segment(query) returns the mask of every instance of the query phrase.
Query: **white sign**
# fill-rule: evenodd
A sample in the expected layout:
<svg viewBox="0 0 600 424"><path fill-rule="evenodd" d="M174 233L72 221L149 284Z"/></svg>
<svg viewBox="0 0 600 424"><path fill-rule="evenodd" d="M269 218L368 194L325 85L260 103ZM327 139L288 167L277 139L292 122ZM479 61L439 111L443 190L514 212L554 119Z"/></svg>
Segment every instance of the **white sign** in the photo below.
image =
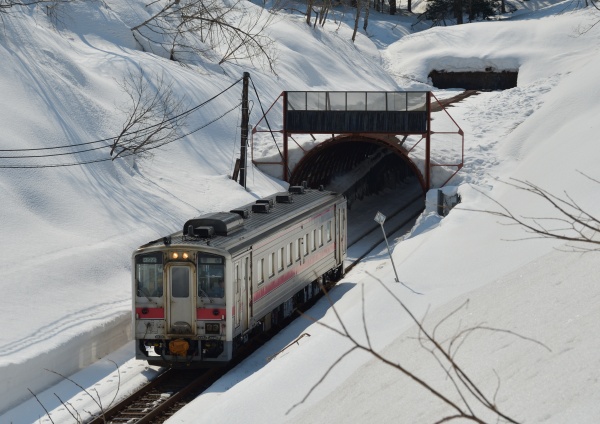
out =
<svg viewBox="0 0 600 424"><path fill-rule="evenodd" d="M385 222L386 218L387 217L380 212L377 212L376 216L375 216L374 220L381 225Z"/></svg>

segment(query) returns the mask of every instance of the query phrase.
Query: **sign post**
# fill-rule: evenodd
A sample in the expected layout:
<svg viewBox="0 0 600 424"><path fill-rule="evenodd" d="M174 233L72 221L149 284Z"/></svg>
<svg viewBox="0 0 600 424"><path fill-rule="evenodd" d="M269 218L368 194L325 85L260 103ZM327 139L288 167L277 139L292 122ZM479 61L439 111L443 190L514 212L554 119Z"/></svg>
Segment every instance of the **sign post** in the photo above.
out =
<svg viewBox="0 0 600 424"><path fill-rule="evenodd" d="M380 212L377 212L377 213L374 219L375 221L376 222L380 224L384 238L390 258L394 270L395 276L395 282L399 282L398 274L397 273L391 252L387 239L383 226L384 223L387 217Z"/></svg>

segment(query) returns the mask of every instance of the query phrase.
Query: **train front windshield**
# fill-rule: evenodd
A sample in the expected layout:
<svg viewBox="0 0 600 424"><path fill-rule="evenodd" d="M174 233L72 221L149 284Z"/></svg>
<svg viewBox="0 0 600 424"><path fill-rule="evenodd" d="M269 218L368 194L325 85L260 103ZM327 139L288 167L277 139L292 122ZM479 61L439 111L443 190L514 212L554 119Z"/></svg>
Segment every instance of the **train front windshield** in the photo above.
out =
<svg viewBox="0 0 600 424"><path fill-rule="evenodd" d="M136 290L137 297L161 297L163 294L163 255L159 252L145 254L136 256L135 262Z"/></svg>
<svg viewBox="0 0 600 424"><path fill-rule="evenodd" d="M204 254L198 254L198 296L202 297L217 298L223 298L225 294L224 286L225 287L224 273L225 265L224 258L220 256Z"/></svg>

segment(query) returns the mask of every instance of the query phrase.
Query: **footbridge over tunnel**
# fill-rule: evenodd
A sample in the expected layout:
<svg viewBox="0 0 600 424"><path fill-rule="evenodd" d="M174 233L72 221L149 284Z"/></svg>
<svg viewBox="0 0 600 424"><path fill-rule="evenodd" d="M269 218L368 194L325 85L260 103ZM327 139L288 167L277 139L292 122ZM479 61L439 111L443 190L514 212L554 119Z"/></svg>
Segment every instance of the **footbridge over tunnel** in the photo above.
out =
<svg viewBox="0 0 600 424"><path fill-rule="evenodd" d="M343 189L335 191L358 190L374 193L384 187L392 187L408 179L416 179L424 192L431 188L444 186L462 168L464 152L464 134L437 98L429 91L376 92L369 91L342 92L338 91L286 91L280 95L252 130L252 162L267 173L295 185L305 182L311 187L339 185L340 181L347 180ZM277 146L277 154L260 157L255 152L269 143ZM432 128L432 113L441 113L446 119L434 132ZM281 129L273 130L270 121L280 121ZM449 159L448 151L454 152Z"/></svg>

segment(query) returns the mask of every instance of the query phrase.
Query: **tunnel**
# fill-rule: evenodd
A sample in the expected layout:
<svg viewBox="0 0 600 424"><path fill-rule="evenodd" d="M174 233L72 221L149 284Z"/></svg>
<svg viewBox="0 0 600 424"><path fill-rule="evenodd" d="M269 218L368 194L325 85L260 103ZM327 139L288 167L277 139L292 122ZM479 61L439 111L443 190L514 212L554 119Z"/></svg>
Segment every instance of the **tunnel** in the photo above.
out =
<svg viewBox="0 0 600 424"><path fill-rule="evenodd" d="M421 174L414 164L399 150L375 138L356 136L349 136L342 139L332 139L322 143L307 153L291 172L290 185L301 185L304 181L310 188L317 188L322 185L327 189L343 192L349 199L360 198L377 193L386 188L395 188L399 185L412 181L423 186Z"/></svg>
<svg viewBox="0 0 600 424"><path fill-rule="evenodd" d="M517 87L518 71L512 71L508 70L500 71L494 70L490 68L484 71L472 72L455 72L434 70L428 75L431 79L433 86L439 89L462 88L466 90L477 90L484 91L503 90Z"/></svg>

